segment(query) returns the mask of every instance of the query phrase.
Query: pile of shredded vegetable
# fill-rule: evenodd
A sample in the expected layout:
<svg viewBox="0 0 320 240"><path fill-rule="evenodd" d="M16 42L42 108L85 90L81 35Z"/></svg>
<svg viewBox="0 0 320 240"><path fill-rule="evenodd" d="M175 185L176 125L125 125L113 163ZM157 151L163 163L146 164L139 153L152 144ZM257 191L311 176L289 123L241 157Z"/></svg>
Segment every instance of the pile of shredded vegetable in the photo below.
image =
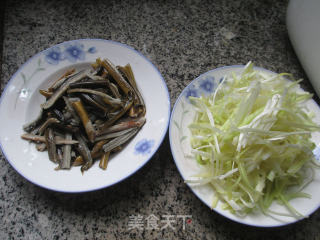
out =
<svg viewBox="0 0 320 240"><path fill-rule="evenodd" d="M195 185L209 184L214 188L214 194L212 206L214 209L220 200L223 208L243 217L254 210L261 211L265 214L271 216L275 214L299 218L304 217L290 203L290 199L304 197L311 198L309 194L303 193L303 188L313 180L314 168L318 165L312 152L316 145L311 140L311 132L320 131L320 127L313 122L313 114L307 111L305 102L313 98L311 94L299 89L299 81L292 80L292 76L286 73L278 74L271 74L254 69L253 63L249 62L241 73L225 77L219 85L213 95L206 97L190 97L190 101L196 109L196 115L194 121L190 124L192 153L199 164L203 166L200 173L191 177L187 182ZM269 208L274 201L285 206L287 210L281 213L271 211Z"/></svg>

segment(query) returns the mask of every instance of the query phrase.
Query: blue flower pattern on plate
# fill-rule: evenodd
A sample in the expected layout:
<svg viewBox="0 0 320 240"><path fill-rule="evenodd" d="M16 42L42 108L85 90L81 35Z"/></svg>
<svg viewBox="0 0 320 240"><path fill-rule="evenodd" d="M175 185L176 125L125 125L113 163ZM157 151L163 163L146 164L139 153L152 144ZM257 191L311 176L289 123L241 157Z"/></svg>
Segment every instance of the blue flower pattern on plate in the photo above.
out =
<svg viewBox="0 0 320 240"><path fill-rule="evenodd" d="M90 47L88 50L88 52L92 54L97 52L96 48L94 47Z"/></svg>
<svg viewBox="0 0 320 240"><path fill-rule="evenodd" d="M78 41L73 41L72 43L68 43L61 46L64 48L63 52L59 46L56 46L49 49L45 52L45 59L47 63L54 65L58 65L60 61L67 59L71 62L73 63L77 61L81 61L85 60L85 58L86 52L92 54L96 53L97 51L96 47L92 46L93 47L89 47L87 51L84 50L84 45L79 43Z"/></svg>
<svg viewBox="0 0 320 240"><path fill-rule="evenodd" d="M199 95L197 90L193 85L191 86L187 89L186 90L185 96L187 100L188 99L189 99L190 96L195 97L199 97Z"/></svg>
<svg viewBox="0 0 320 240"><path fill-rule="evenodd" d="M135 149L135 154L140 154L145 155L151 153L151 150L155 142L156 141L152 140L143 139L141 140L136 144Z"/></svg>
<svg viewBox="0 0 320 240"><path fill-rule="evenodd" d="M59 61L63 59L63 55L59 47L53 47L49 49L47 49L49 50L45 52L45 59L49 64L56 65L60 62Z"/></svg>
<svg viewBox="0 0 320 240"><path fill-rule="evenodd" d="M208 93L212 93L212 92L214 88L214 77L210 76L205 77L202 81L201 80L200 87L201 89Z"/></svg>
<svg viewBox="0 0 320 240"><path fill-rule="evenodd" d="M316 161L320 163L320 148L318 145L313 151Z"/></svg>
<svg viewBox="0 0 320 240"><path fill-rule="evenodd" d="M71 62L76 62L77 60L81 60L80 61L85 59L85 53L83 49L84 47L83 45L78 43L73 43L75 44L68 44L64 52L65 57Z"/></svg>

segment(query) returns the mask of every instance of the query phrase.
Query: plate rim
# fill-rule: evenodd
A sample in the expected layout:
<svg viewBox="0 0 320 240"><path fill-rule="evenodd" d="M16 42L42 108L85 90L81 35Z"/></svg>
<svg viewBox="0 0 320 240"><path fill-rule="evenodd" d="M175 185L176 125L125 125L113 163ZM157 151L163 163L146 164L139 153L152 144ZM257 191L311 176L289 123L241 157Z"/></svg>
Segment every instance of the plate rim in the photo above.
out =
<svg viewBox="0 0 320 240"><path fill-rule="evenodd" d="M210 70L201 74L195 78L189 83L184 88L179 95L172 109L170 118L169 129L169 139L170 147L174 162L182 179L185 180L184 175L183 177L182 171L179 167L177 163L177 158L173 150L173 146L172 131L171 129L173 125L173 119L174 113L177 107L184 95L188 88L193 85L193 84L204 76L210 73L217 71L228 69L237 68L237 69L245 67L247 65L230 65L218 67ZM211 208L214 212L227 219L236 223L239 223L248 226L262 228L277 228L286 226L297 223L306 219L307 218L294 219L294 221L288 222L279 222L279 224L261 225L250 223L246 223L242 221L236 219L230 218L218 211L213 208ZM184 183L189 187L192 192L205 206L210 207L194 190L191 185ZM254 70L255 69L271 73L272 74L278 74L275 72L258 66L254 66ZM320 207L320 200L318 206L312 210L309 216L315 213ZM309 99L316 104L319 109L320 109L319 105L313 99Z"/></svg>
<svg viewBox="0 0 320 240"><path fill-rule="evenodd" d="M18 74L34 59L38 57L46 51L54 47L63 45L67 43L80 42L85 42L96 41L114 44L127 49L133 52L141 57L153 68L155 72L160 78L165 91L166 97L166 102L168 105L168 109L166 114L167 118L163 133L155 144L148 158L140 165L131 172L114 182L110 184L103 185L94 188L81 190L66 190L54 188L31 180L24 175L21 171L17 169L15 165L8 157L5 150L0 138L0 148L5 159L14 170L27 181L40 187L49 190L57 192L66 193L84 193L89 192L96 191L110 187L119 183L129 178L136 173L145 166L159 149L168 131L170 121L171 113L171 101L170 96L166 82L164 78L158 68L144 55L133 47L123 43L112 40L107 39L95 38L80 38L66 41L56 44L50 46L38 52L32 56L20 66L18 68L10 78L3 90L1 94L0 101L0 109L3 108L3 99L7 96L7 92L12 83Z"/></svg>

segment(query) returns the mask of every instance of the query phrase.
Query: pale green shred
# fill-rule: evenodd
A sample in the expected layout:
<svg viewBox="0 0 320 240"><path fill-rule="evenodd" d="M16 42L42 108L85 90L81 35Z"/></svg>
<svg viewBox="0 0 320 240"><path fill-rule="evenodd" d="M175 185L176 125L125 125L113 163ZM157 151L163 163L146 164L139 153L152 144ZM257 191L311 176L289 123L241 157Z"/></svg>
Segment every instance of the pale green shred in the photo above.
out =
<svg viewBox="0 0 320 240"><path fill-rule="evenodd" d="M320 129L312 120L312 114L305 111L305 102L313 97L312 95L302 90L297 91L301 80L295 81L290 73L270 74L255 69L250 61L240 74L233 73L230 77L224 77L223 81L219 84L214 94L208 97L190 97L190 101L196 109L196 117L190 126L192 153L197 161L202 167L203 171L185 182L198 185L209 184L213 187L215 193L213 198L212 207L216 207L218 202L222 202L222 208L240 216L244 216L254 210L260 210L267 215L277 214L281 216L289 216L298 218L305 217L301 214L288 202L292 199L301 197L310 198L309 194L301 192L306 185L312 181L314 168L317 165L312 152L316 145L311 140L311 133ZM268 209L274 201L285 206L289 213L278 213L274 212Z"/></svg>

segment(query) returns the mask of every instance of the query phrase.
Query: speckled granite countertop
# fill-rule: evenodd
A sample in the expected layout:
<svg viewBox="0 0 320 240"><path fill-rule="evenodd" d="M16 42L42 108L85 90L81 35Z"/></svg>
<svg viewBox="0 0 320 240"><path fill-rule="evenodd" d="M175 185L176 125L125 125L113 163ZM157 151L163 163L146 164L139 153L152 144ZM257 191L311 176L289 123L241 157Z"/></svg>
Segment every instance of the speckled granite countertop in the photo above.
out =
<svg viewBox="0 0 320 240"><path fill-rule="evenodd" d="M63 41L82 38L98 38L115 40L132 46L149 58L161 72L167 84L173 104L184 87L197 76L211 69L224 65L243 64L252 59L257 65L279 72L291 72L298 78L304 78L303 86L309 91L314 92L301 67L289 41L285 24L285 17L287 1L267 0L225 1L132 1L128 0L120 1L51 1L28 0L24 1L7 1L4 13L1 89L21 64L38 52ZM167 136L160 148L147 165L130 178L110 188L84 194L66 194L53 192L37 187L18 175L1 154L0 167L0 239L239 239L320 239L320 210L308 218L295 224L275 229L262 229L245 226L232 222L213 212L200 201L183 182L177 170L172 157ZM172 215L176 217L175 229L166 228L161 230L137 229L129 230L129 216L141 215L144 219L152 214L159 219L165 215ZM178 215L192 215L192 222L188 221L185 230Z"/></svg>

